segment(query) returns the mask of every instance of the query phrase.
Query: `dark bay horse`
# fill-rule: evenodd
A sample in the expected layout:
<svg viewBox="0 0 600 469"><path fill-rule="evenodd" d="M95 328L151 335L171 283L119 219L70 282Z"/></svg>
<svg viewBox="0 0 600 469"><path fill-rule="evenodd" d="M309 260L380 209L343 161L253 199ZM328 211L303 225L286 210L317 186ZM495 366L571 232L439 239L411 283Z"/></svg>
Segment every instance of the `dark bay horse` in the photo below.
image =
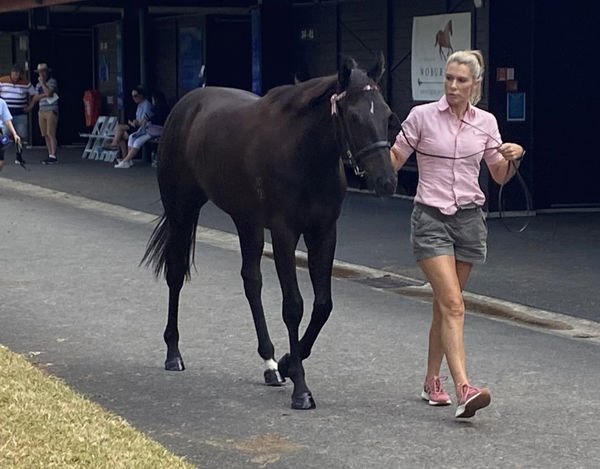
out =
<svg viewBox="0 0 600 469"><path fill-rule="evenodd" d="M241 272L245 293L251 309L258 339L258 353L266 363L265 380L268 385L281 385L288 376L294 384L292 409L309 409L316 406L305 381L302 361L309 357L313 344L332 311L331 279L336 239L336 223L347 188L340 154L347 153L378 195L390 195L395 191L397 176L389 161L388 124L391 112L376 85L383 72L383 56L369 72L358 69L352 59L345 59L338 74L274 88L262 98L242 90L206 87L188 93L174 107L165 125L159 148L157 175L165 213L151 236L143 261L153 266L157 277L164 271L169 289L168 319L164 335L167 346L166 370L184 370L184 365L178 346L178 307L180 291L194 261L195 231L201 208L209 199L232 217L238 232L242 257ZM289 333L290 352L276 362L274 347L269 336L261 299L262 278L260 269L265 227L271 231L275 264L283 296L282 316ZM308 266L314 293L312 315L303 336L298 335L303 312L303 300L297 284L295 250L301 234L308 249Z"/></svg>

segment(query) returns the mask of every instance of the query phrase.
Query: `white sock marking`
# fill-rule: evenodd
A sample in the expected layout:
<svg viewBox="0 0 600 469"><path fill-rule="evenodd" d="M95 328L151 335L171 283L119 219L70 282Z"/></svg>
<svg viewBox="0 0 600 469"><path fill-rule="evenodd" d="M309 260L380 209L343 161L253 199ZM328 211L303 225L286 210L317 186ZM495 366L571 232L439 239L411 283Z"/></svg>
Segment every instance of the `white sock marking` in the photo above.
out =
<svg viewBox="0 0 600 469"><path fill-rule="evenodd" d="M278 368L277 363L275 360L271 359L263 361L265 362L265 364L266 368L270 370L277 370Z"/></svg>

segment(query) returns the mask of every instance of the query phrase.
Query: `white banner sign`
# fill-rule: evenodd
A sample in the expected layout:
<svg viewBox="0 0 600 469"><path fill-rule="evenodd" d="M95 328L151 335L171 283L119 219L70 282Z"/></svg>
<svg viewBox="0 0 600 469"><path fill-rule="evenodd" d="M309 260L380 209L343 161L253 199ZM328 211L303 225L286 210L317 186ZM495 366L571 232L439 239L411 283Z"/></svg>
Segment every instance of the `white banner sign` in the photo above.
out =
<svg viewBox="0 0 600 469"><path fill-rule="evenodd" d="M438 100L443 94L444 73L446 59L452 52L471 48L471 13L463 13L415 17L413 19L411 67L412 90L413 100L418 101L431 101Z"/></svg>

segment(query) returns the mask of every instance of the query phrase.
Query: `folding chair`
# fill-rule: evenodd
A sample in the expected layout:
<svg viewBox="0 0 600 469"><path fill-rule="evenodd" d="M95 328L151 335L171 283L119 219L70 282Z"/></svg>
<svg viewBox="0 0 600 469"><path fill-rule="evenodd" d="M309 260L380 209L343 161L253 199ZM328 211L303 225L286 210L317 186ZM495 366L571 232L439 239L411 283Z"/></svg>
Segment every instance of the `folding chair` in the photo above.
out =
<svg viewBox="0 0 600 469"><path fill-rule="evenodd" d="M104 141L114 139L114 129L118 119L114 116L99 116L91 133L80 133L80 137L88 137L88 141L82 155L82 158L95 159L105 159L102 155L106 152L110 152L110 150L104 150Z"/></svg>

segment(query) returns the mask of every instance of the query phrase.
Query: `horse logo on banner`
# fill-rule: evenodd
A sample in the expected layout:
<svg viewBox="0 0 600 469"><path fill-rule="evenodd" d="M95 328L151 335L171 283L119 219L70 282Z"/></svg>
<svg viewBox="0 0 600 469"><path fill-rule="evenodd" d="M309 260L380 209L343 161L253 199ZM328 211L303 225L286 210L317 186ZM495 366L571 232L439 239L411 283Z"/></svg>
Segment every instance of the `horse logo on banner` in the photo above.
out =
<svg viewBox="0 0 600 469"><path fill-rule="evenodd" d="M438 45L438 50L440 58L445 62L449 55L449 53L454 52L451 42L451 37L453 33L452 26L452 20L449 20L443 30L439 30L436 34L434 47ZM448 52L444 53L445 48Z"/></svg>

